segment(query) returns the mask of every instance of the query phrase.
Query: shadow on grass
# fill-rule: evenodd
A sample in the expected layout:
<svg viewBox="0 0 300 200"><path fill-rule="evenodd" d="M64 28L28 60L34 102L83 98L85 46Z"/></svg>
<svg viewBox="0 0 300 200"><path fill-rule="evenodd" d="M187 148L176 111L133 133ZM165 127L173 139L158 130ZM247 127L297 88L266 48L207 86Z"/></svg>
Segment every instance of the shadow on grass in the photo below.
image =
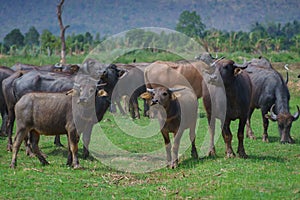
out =
<svg viewBox="0 0 300 200"><path fill-rule="evenodd" d="M279 137L275 136L268 136L269 142L270 143L280 143L280 137L278 136ZM292 137L295 141L294 145L295 144L298 145L296 144L300 145L300 140L298 139L294 139L296 138ZM260 136L256 136L256 140L261 141L262 141L262 137ZM249 140L252 140L248 138L246 138ZM289 144L287 143L286 143L287 145Z"/></svg>

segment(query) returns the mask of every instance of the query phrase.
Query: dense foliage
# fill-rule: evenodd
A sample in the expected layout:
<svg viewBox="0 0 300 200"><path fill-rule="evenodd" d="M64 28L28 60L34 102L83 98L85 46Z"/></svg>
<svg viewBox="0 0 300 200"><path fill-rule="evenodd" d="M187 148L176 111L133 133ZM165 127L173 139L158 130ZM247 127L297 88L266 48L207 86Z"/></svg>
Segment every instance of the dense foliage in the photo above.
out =
<svg viewBox="0 0 300 200"><path fill-rule="evenodd" d="M254 53L259 54L271 52L278 52L287 51L300 53L300 21L295 21L284 24L274 22L265 24L257 22L254 24L249 32L239 31L236 32L232 31L231 32L214 29L205 29L205 24L201 21L201 17L194 11L183 11L180 16L176 26L176 30L196 39L202 45L206 51L213 52L234 52L238 51L248 53ZM60 38L46 29L40 35L35 27L31 27L25 34L25 36L21 33L19 29L14 29L6 35L3 42L0 46L1 54L20 55L31 55L44 54L50 56L53 54L58 55L60 50ZM126 33L126 40L122 43L135 43L136 46L158 48L162 44L174 45L174 34L164 33L159 33L138 29L134 29ZM99 32L95 37L89 32L82 34L71 34L66 37L67 53L71 55L74 54L85 54L89 52L98 45L101 41L105 40L105 37L101 38ZM118 48L118 44L111 44L111 47Z"/></svg>

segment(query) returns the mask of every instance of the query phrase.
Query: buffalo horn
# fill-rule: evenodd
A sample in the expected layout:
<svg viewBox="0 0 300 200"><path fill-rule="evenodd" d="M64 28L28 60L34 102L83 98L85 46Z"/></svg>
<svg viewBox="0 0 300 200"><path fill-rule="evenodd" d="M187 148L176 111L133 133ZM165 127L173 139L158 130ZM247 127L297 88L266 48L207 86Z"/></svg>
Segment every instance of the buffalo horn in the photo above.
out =
<svg viewBox="0 0 300 200"><path fill-rule="evenodd" d="M272 120L277 121L277 116L274 112L273 109L275 105L276 104L273 104L270 110L270 112Z"/></svg>
<svg viewBox="0 0 300 200"><path fill-rule="evenodd" d="M297 104L297 111L294 115L293 118L294 116L294 121L295 121L299 118L300 112L299 106Z"/></svg>
<svg viewBox="0 0 300 200"><path fill-rule="evenodd" d="M80 88L81 87L80 84L74 83L74 86Z"/></svg>
<svg viewBox="0 0 300 200"><path fill-rule="evenodd" d="M155 92L154 91L154 89L147 88L147 91L151 93Z"/></svg>
<svg viewBox="0 0 300 200"><path fill-rule="evenodd" d="M107 83L100 83L102 84L98 84L95 86L100 87L107 85Z"/></svg>
<svg viewBox="0 0 300 200"><path fill-rule="evenodd" d="M184 87L182 88L170 88L168 89L172 92L176 92L186 89Z"/></svg>
<svg viewBox="0 0 300 200"><path fill-rule="evenodd" d="M249 63L245 60L247 59L244 59L244 61L242 65L238 64L235 63L234 65L238 68L242 69L246 69L247 68Z"/></svg>
<svg viewBox="0 0 300 200"><path fill-rule="evenodd" d="M286 68L286 79L285 83L288 84L289 78L288 70L289 72L288 64L287 64L285 65L284 66L285 70Z"/></svg>
<svg viewBox="0 0 300 200"><path fill-rule="evenodd" d="M223 55L222 57L216 60L212 63L211 64L211 65L209 66L214 67L216 63L225 58Z"/></svg>

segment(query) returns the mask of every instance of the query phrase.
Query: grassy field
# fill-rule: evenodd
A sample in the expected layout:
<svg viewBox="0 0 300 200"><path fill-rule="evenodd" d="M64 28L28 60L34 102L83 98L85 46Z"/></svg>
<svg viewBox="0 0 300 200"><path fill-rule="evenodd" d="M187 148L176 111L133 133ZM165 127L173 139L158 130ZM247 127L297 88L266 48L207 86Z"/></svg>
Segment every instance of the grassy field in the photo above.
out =
<svg viewBox="0 0 300 200"><path fill-rule="evenodd" d="M111 165L104 164L103 160L90 158L86 160L82 160L82 143L79 144L80 148L79 159L82 169L75 170L66 166L67 154L67 149L55 147L53 143L53 137L41 136L40 148L47 156L50 165L42 167L37 158L26 157L23 144L18 155L18 165L16 169L10 169L11 153L6 151L7 138L0 138L0 180L1 186L0 199L300 199L300 120L294 122L291 132L292 137L296 140L296 144L290 145L283 145L279 143L279 137L276 123L270 123L269 132L269 144L261 141L262 128L261 113L256 109L252 118L252 124L257 140L244 139L245 149L250 158L246 159L235 158L225 159L225 145L221 136L217 141L216 150L218 155L213 158L205 157L201 148L207 134L207 121L203 107L200 100L196 145L201 158L197 160L192 160L189 148L181 154L179 167L173 170L164 168L149 172L142 173L126 172L116 169ZM134 131L143 130L143 127L149 125L149 119L142 117L142 119L133 121L127 117L107 113L99 125L110 142L121 149L132 153L149 152L160 148L164 148L163 139L159 132L147 137L153 131L136 133L140 137L135 137L122 130L118 120L122 120L122 124L129 122L129 127L140 127ZM294 63L291 67L290 78L291 98L290 105L292 114L296 111L296 105L300 105L299 81L296 77L300 71L299 66ZM130 160L123 160L120 167L127 169L126 171L138 171L136 163L130 163ZM237 122L233 122L232 126L233 138L233 148L237 151L237 139L236 134ZM105 147L100 141L98 146L93 146L93 150L97 147L99 151ZM67 145L66 137L62 136L63 144ZM282 73L281 62L277 65Z"/></svg>

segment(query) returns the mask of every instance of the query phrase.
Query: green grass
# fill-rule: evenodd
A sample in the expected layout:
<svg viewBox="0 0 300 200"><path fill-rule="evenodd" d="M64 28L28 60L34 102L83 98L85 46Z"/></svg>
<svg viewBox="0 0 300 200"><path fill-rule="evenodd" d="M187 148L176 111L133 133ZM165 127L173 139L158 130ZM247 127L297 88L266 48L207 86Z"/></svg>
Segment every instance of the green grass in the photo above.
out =
<svg viewBox="0 0 300 200"><path fill-rule="evenodd" d="M145 173L133 173L120 171L104 164L99 159L82 159L82 143L80 142L79 160L83 169L75 170L66 166L67 156L67 149L55 147L53 143L53 137L41 136L40 148L47 156L50 165L42 167L37 158L26 157L23 144L18 155L18 165L16 169L10 169L11 153L6 151L7 138L0 138L0 199L300 199L300 120L294 122L291 132L292 137L296 140L296 144L290 145L280 145L279 137L276 123L270 123L269 132L269 143L263 143L260 138L263 130L260 111L256 110L252 118L252 124L257 140L244 139L246 153L250 155L248 159L235 158L225 159L225 147L222 137L217 140L216 146L217 156L213 158L202 157L198 160L193 160L190 156L190 149L182 153L179 167L173 170L164 168ZM106 113L100 125L107 139L118 147L131 153L146 152L160 148L164 148L163 139L159 132L150 137L142 138L142 135L152 134L152 130L138 132L135 126L143 127L149 125L149 120L143 117L139 120L134 121L117 114ZM199 153L207 131L207 121L201 101L199 107L199 126L197 133L196 145ZM290 105L292 114L296 111L296 105L300 103L300 94L292 91ZM115 122L122 119L122 124L128 123L127 127L140 137L135 137L123 132ZM233 141L233 149L237 151L237 139L236 135L237 121L232 123ZM122 167L128 167L127 171L134 170L135 164L125 160ZM294 67L291 76L291 81L296 82L296 76L300 70ZM62 143L67 145L66 137L62 135ZM104 149L105 143L98 146L99 150Z"/></svg>

